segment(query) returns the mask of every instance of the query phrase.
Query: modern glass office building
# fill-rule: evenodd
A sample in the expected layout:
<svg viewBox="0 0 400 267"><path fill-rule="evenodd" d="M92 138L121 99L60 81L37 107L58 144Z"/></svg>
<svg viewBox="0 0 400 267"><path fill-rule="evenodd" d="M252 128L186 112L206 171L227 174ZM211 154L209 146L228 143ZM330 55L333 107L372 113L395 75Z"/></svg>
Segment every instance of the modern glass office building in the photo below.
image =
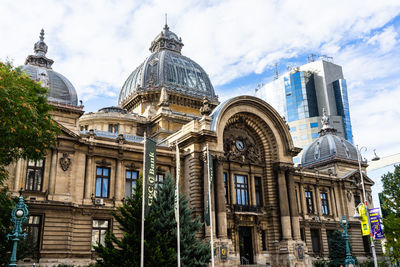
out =
<svg viewBox="0 0 400 267"><path fill-rule="evenodd" d="M256 92L256 96L260 97L273 106L287 121L289 125L293 140L296 146L304 148L310 144L313 140L319 136L318 133L322 126L320 122L322 114L322 109L326 110L329 117L331 125L337 129L339 135L352 143L353 141L346 81L343 76L342 67L331 62L323 60L318 60L295 68L288 72L282 75L277 79L265 85ZM299 157L294 159L295 163L299 163Z"/></svg>

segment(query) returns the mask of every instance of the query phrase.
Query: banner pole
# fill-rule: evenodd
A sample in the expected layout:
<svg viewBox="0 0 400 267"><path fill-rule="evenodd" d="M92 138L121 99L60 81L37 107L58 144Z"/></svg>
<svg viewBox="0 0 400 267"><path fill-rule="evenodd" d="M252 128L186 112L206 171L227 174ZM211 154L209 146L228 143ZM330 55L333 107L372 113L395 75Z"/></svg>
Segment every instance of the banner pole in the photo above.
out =
<svg viewBox="0 0 400 267"><path fill-rule="evenodd" d="M209 205L210 223L210 233L211 239L210 237L211 251L211 257L212 267L214 267L214 262L213 235L213 224L212 215L211 192L211 188L210 175L211 177L210 168L210 157L209 153L208 144L206 145L207 153L207 158L208 176L208 191Z"/></svg>
<svg viewBox="0 0 400 267"><path fill-rule="evenodd" d="M176 170L177 170L176 175L176 210L177 230L177 253L178 267L182 266L181 265L180 252L180 217L179 204L180 200L179 193L179 189L180 169L180 156L178 144L176 141L176 165L177 163Z"/></svg>
<svg viewBox="0 0 400 267"><path fill-rule="evenodd" d="M142 211L141 230L141 251L140 266L143 267L144 267L144 229L145 201L145 187L146 179L145 175L146 171L146 141L147 143L146 131L144 134L144 145L143 162L143 166L142 185Z"/></svg>

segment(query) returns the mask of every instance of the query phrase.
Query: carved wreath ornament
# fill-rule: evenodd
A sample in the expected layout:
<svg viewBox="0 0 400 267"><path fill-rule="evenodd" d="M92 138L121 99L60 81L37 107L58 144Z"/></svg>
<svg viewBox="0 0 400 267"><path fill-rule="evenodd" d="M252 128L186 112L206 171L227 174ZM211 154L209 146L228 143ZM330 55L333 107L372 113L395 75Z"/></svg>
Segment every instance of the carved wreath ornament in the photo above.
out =
<svg viewBox="0 0 400 267"><path fill-rule="evenodd" d="M70 167L71 163L71 159L67 157L69 156L68 153L64 152L62 157L61 157L59 161L60 163L60 165L63 171L69 170L67 169Z"/></svg>

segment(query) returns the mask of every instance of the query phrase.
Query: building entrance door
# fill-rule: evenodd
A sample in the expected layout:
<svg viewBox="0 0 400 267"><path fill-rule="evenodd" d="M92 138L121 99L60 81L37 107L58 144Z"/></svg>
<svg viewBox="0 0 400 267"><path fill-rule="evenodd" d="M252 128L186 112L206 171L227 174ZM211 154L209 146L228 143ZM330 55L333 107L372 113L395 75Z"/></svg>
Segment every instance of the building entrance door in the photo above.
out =
<svg viewBox="0 0 400 267"><path fill-rule="evenodd" d="M239 230L239 237L240 257L240 263L243 264L253 264L254 262L253 255L252 228L250 227L240 227Z"/></svg>

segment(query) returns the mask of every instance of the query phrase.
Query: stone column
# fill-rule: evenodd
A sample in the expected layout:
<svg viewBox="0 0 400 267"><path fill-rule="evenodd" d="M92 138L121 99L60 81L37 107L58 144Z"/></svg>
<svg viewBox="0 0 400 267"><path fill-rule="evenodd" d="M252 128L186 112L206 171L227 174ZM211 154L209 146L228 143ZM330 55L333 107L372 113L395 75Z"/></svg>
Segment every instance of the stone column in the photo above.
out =
<svg viewBox="0 0 400 267"><path fill-rule="evenodd" d="M299 213L298 211L296 199L295 185L294 182L293 173L290 169L287 174L288 186L289 195L290 207L290 211L292 227L293 237L294 240L301 240L300 233Z"/></svg>
<svg viewBox="0 0 400 267"><path fill-rule="evenodd" d="M282 235L282 239L287 240L288 240L292 239L291 230L291 224L290 217L289 204L287 190L285 174L285 170L284 170L280 168L277 170L278 176L278 182L280 211L281 221Z"/></svg>
<svg viewBox="0 0 400 267"><path fill-rule="evenodd" d="M20 188L19 187L20 182L21 178L21 171L22 159L19 159L17 162L15 169L16 167L15 174L16 172L14 183L14 188L13 188L15 192L18 192Z"/></svg>
<svg viewBox="0 0 400 267"><path fill-rule="evenodd" d="M317 215L320 216L322 216L322 213L321 200L319 186L317 185L314 186L315 196L315 200L316 206L315 210Z"/></svg>
<svg viewBox="0 0 400 267"><path fill-rule="evenodd" d="M55 193L56 174L57 166L57 158L58 151L54 149L52 149L51 164L50 168L49 187L49 194L53 197Z"/></svg>
<svg viewBox="0 0 400 267"><path fill-rule="evenodd" d="M333 188L333 184L330 188L329 186L329 191L330 201L328 203L329 210L331 214L335 218L337 217L336 208L336 202L334 197Z"/></svg>
<svg viewBox="0 0 400 267"><path fill-rule="evenodd" d="M92 177L92 168L93 168L92 164L93 160L93 156L91 155L87 155L86 167L85 178L85 199L89 199L91 198L93 179L94 181L94 177Z"/></svg>
<svg viewBox="0 0 400 267"><path fill-rule="evenodd" d="M125 191L123 185L124 180L124 176L122 171L123 167L122 166L122 161L121 159L117 159L116 161L115 182L115 187L114 196L117 201L121 200L125 195Z"/></svg>
<svg viewBox="0 0 400 267"><path fill-rule="evenodd" d="M227 238L227 221L226 217L225 196L225 192L223 171L223 163L222 159L218 159L216 168L217 169L216 186L216 195L217 197L216 202L217 214L217 218L218 226L217 224L218 234L218 238Z"/></svg>

